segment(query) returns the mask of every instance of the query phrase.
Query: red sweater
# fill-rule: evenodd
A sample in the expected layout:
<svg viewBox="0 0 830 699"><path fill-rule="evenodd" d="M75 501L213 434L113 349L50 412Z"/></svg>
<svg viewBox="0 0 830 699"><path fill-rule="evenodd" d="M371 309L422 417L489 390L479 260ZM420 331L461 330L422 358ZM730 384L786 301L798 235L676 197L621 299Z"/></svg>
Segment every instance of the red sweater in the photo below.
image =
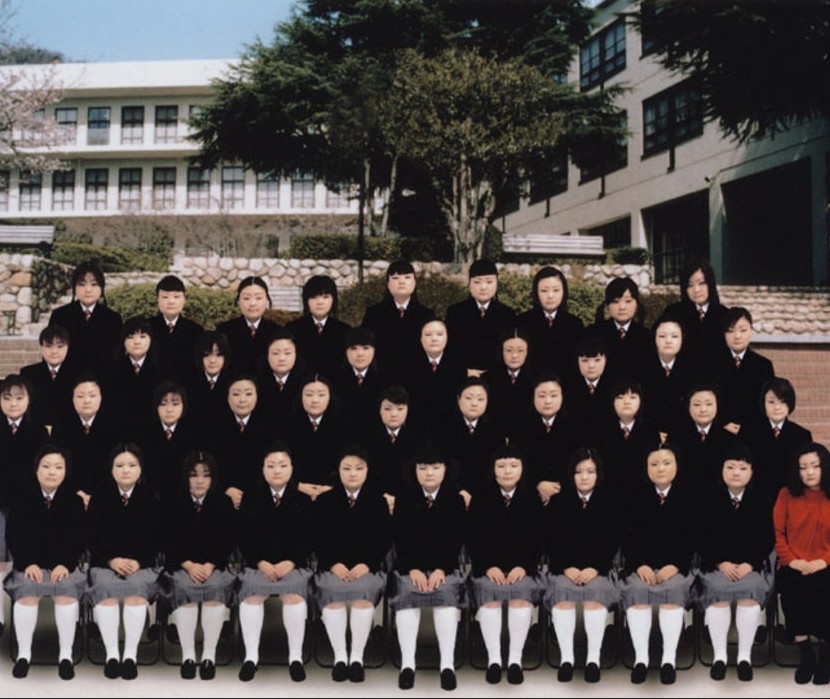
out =
<svg viewBox="0 0 830 699"><path fill-rule="evenodd" d="M778 567L785 567L794 560L801 559L808 561L823 559L830 565L830 501L822 490L805 490L802 496L794 497L786 487L781 489L775 505L773 515L776 539L775 549L778 556Z"/></svg>

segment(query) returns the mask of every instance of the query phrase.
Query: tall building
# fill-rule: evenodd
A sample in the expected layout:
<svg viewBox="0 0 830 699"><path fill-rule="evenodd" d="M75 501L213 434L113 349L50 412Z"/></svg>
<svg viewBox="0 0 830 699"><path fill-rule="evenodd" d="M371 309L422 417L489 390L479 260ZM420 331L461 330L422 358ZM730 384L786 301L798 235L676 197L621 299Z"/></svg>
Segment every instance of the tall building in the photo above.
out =
<svg viewBox="0 0 830 699"><path fill-rule="evenodd" d="M653 256L657 281L673 282L686 259L699 254L710 258L722 283L818 284L828 281L828 228L827 203L830 196L830 133L827 120L818 119L768 139L742 145L724 138L715 123L703 122L700 94L693 82L664 70L650 53L649 42L624 16L635 5L629 0L606 0L597 6L595 33L581 46L568 79L585 91L621 84L629 88L617 102L625 112L629 136L611 161L582 171L563 158L553 183L544 191L532 187L530 198L501 220L507 238L541 239L550 236L602 236L606 248L627 245L647 248Z"/></svg>

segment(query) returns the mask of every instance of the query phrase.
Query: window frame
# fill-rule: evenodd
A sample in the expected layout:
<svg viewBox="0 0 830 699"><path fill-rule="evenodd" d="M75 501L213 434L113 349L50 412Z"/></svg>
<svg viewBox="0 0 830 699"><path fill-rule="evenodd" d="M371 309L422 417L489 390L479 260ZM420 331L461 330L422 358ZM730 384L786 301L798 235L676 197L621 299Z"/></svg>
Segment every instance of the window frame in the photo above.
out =
<svg viewBox="0 0 830 699"><path fill-rule="evenodd" d="M292 175L291 184L291 209L315 209L315 187L316 183L314 177L310 174L298 172Z"/></svg>
<svg viewBox="0 0 830 699"><path fill-rule="evenodd" d="M55 110L55 121L58 129L60 145L71 145L76 143L77 139L78 111L78 107L57 107ZM64 118L63 112L67 114L74 112L74 119L70 119Z"/></svg>
<svg viewBox="0 0 830 699"><path fill-rule="evenodd" d="M119 210L128 211L137 211L141 209L141 195L143 175L142 167L128 167L126 168L119 168L118 175L118 206Z"/></svg>
<svg viewBox="0 0 830 699"><path fill-rule="evenodd" d="M702 135L704 125L702 95L698 85L691 79L676 84L642 101L643 137L643 159L667 151L673 151L676 146ZM690 113L679 123L677 117L679 109L677 102L678 98L696 91L696 101L686 101L684 109ZM664 102L666 109L665 114L656 114L653 119L649 119L648 110ZM651 136L648 131L658 120L666 122L661 132L655 131ZM657 134L665 132L665 137L649 146L649 139L657 139ZM678 134L678 124L683 125L683 132Z"/></svg>
<svg viewBox="0 0 830 699"><path fill-rule="evenodd" d="M111 124L112 111L109 106L96 106L88 108L87 121L87 145L109 145ZM102 117L93 119L93 112L102 112ZM103 119L103 113L107 115Z"/></svg>
<svg viewBox="0 0 830 699"><path fill-rule="evenodd" d="M129 105L121 107L121 144L125 145L134 144L143 144L144 138L145 108L139 105ZM127 115L140 115L140 120L132 116L128 120Z"/></svg>
<svg viewBox="0 0 830 699"><path fill-rule="evenodd" d="M625 18L619 19L600 30L581 46L579 52L579 78L580 90L584 92L598 86L602 86L607 80L625 69L627 64L627 36ZM596 45L596 66L592 65L586 69L586 52ZM623 32L622 36L613 38L612 47L618 49L611 57L607 55L608 50L607 39L619 31ZM588 60L594 60L594 56L588 56ZM619 50L620 44L623 49Z"/></svg>
<svg viewBox="0 0 830 699"><path fill-rule="evenodd" d="M244 208L245 170L244 166L236 165L231 166L223 166L221 174L222 178L221 183L221 199L223 208L230 209ZM234 176L238 173L239 177Z"/></svg>
<svg viewBox="0 0 830 699"><path fill-rule="evenodd" d="M52 210L58 211L74 210L76 176L76 172L73 168L68 170L57 170L52 173Z"/></svg>
<svg viewBox="0 0 830 699"><path fill-rule="evenodd" d="M256 208L270 208L275 209L279 208L280 196L280 177L274 173L256 173Z"/></svg>
<svg viewBox="0 0 830 699"><path fill-rule="evenodd" d="M162 167L154 167L152 171L152 197L153 209L164 210L170 210L175 208L176 202L176 191L177 169L173 166L166 166ZM165 179L165 177L172 173L172 179Z"/></svg>
<svg viewBox="0 0 830 699"><path fill-rule="evenodd" d="M42 175L39 173L26 172L22 171L19 173L18 190L19 194L18 211L40 211L42 203Z"/></svg>
<svg viewBox="0 0 830 699"><path fill-rule="evenodd" d="M154 134L154 143L159 144L177 143L178 138L179 109L178 105L155 105L155 111Z"/></svg>
<svg viewBox="0 0 830 699"><path fill-rule="evenodd" d="M210 190L211 168L188 167L187 174L186 209L210 209ZM198 178L194 177L196 173L200 174Z"/></svg>

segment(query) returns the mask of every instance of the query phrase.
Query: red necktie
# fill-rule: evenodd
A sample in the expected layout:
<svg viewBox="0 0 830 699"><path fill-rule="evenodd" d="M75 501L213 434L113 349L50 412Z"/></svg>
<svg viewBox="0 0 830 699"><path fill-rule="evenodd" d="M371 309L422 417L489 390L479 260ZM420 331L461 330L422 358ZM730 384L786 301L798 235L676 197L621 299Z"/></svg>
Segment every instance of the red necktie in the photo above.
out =
<svg viewBox="0 0 830 699"><path fill-rule="evenodd" d="M432 362L431 360L431 368L433 375L437 374L438 368L439 368L439 364L438 362L433 360Z"/></svg>
<svg viewBox="0 0 830 699"><path fill-rule="evenodd" d="M618 333L620 340L625 340L626 335L626 331L624 327L619 327L618 329Z"/></svg>
<svg viewBox="0 0 830 699"><path fill-rule="evenodd" d="M18 426L13 422L9 423L10 432L13 437L14 436L18 430Z"/></svg>
<svg viewBox="0 0 830 699"><path fill-rule="evenodd" d="M57 372L54 368L50 368L50 377L52 382L56 381L57 373Z"/></svg>
<svg viewBox="0 0 830 699"><path fill-rule="evenodd" d="M592 396L595 394L596 388L593 384L589 383L588 386L588 390L590 395Z"/></svg>
<svg viewBox="0 0 830 699"><path fill-rule="evenodd" d="M741 502L739 498L733 496L732 501L732 505L735 510L739 509Z"/></svg>
<svg viewBox="0 0 830 699"><path fill-rule="evenodd" d="M585 497L581 497L582 508L583 510L587 508L588 504L588 499Z"/></svg>
<svg viewBox="0 0 830 699"><path fill-rule="evenodd" d="M84 309L83 312L85 322L89 322L91 318L92 313L88 309Z"/></svg>
<svg viewBox="0 0 830 699"><path fill-rule="evenodd" d="M507 495L504 495L503 498L505 507L509 509L511 502L511 497Z"/></svg>
<svg viewBox="0 0 830 699"><path fill-rule="evenodd" d="M434 498L432 495L429 495L425 496L425 501L428 509L432 508L434 504Z"/></svg>
<svg viewBox="0 0 830 699"><path fill-rule="evenodd" d="M323 323L319 322L315 323L318 336L323 334L324 327Z"/></svg>
<svg viewBox="0 0 830 699"><path fill-rule="evenodd" d="M83 430L84 434L89 434L91 428L89 424L85 423L83 425Z"/></svg>
<svg viewBox="0 0 830 699"><path fill-rule="evenodd" d="M402 306L398 306L399 317L403 320L406 310L406 308Z"/></svg>
<svg viewBox="0 0 830 699"><path fill-rule="evenodd" d="M138 377L141 371L141 366L137 363L133 362L133 367L134 375Z"/></svg>
<svg viewBox="0 0 830 699"><path fill-rule="evenodd" d="M552 327L554 321L554 317L549 315L547 317L546 315L548 329Z"/></svg>
<svg viewBox="0 0 830 699"><path fill-rule="evenodd" d="M196 513L200 513L202 508L201 504L198 500L194 500L194 509Z"/></svg>
<svg viewBox="0 0 830 699"><path fill-rule="evenodd" d="M245 422L242 420L237 420L240 434L244 433L246 426Z"/></svg>
<svg viewBox="0 0 830 699"><path fill-rule="evenodd" d="M389 432L390 443L393 445L396 443L397 437L395 433L393 432Z"/></svg>
<svg viewBox="0 0 830 699"><path fill-rule="evenodd" d="M697 310L697 314L700 322L703 322L705 318L706 313L703 309L699 307Z"/></svg>
<svg viewBox="0 0 830 699"><path fill-rule="evenodd" d="M255 326L253 324L249 324L249 328L250 336L252 339L256 337L257 330Z"/></svg>
<svg viewBox="0 0 830 699"><path fill-rule="evenodd" d="M511 371L509 373L511 384L511 386L515 386L515 385L517 381L517 377L515 373Z"/></svg>
<svg viewBox="0 0 830 699"><path fill-rule="evenodd" d="M129 496L126 494L122 493L121 498L122 504L125 508L129 503Z"/></svg>
<svg viewBox="0 0 830 699"><path fill-rule="evenodd" d="M736 369L740 369L742 361L740 357L738 356L734 356L735 367Z"/></svg>
<svg viewBox="0 0 830 699"><path fill-rule="evenodd" d="M274 503L275 508L280 506L281 502L281 498L279 494L280 493L274 493L273 497Z"/></svg>
<svg viewBox="0 0 830 699"><path fill-rule="evenodd" d="M284 381L280 378L275 376L276 382L278 386L278 392L282 392L284 388Z"/></svg>
<svg viewBox="0 0 830 699"><path fill-rule="evenodd" d="M666 495L662 493L658 493L660 506L663 506L666 500Z"/></svg>
<svg viewBox="0 0 830 699"><path fill-rule="evenodd" d="M170 335L174 332L175 324L171 322L168 322L167 325L168 334Z"/></svg>
<svg viewBox="0 0 830 699"><path fill-rule="evenodd" d="M349 507L352 508L355 506L356 500L355 496L352 494L348 494L348 499Z"/></svg>
<svg viewBox="0 0 830 699"><path fill-rule="evenodd" d="M310 422L311 422L312 431L315 432L317 431L319 426L317 421L312 419Z"/></svg>
<svg viewBox="0 0 830 699"><path fill-rule="evenodd" d="M216 381L218 381L214 378L209 378L208 381L209 390L214 390L216 385Z"/></svg>
<svg viewBox="0 0 830 699"><path fill-rule="evenodd" d="M672 370L670 366L666 365L663 366L664 370L665 378L669 378L671 371Z"/></svg>
<svg viewBox="0 0 830 699"><path fill-rule="evenodd" d="M546 420L543 419L543 420L545 427L546 433L550 433L551 429L552 428L551 423Z"/></svg>
<svg viewBox="0 0 830 699"><path fill-rule="evenodd" d="M468 430L468 434L471 436L475 433L475 428L473 424L468 422L466 425Z"/></svg>
<svg viewBox="0 0 830 699"><path fill-rule="evenodd" d="M623 437L624 440L627 441L630 439L630 433L631 433L630 429L626 427L622 427Z"/></svg>
<svg viewBox="0 0 830 699"><path fill-rule="evenodd" d="M483 319L485 318L486 312L487 309L483 306L479 306L480 318Z"/></svg>
<svg viewBox="0 0 830 699"><path fill-rule="evenodd" d="M705 442L707 437L707 433L703 430L699 430L699 436L701 443Z"/></svg>
<svg viewBox="0 0 830 699"><path fill-rule="evenodd" d="M44 497L44 502L46 509L50 509L52 503L52 499L49 495Z"/></svg>
<svg viewBox="0 0 830 699"><path fill-rule="evenodd" d="M173 430L166 428L165 431L165 436L167 441L171 441L173 437Z"/></svg>
<svg viewBox="0 0 830 699"><path fill-rule="evenodd" d="M776 426L776 427L773 428L773 433L775 438L777 439L779 438L781 433L781 429Z"/></svg>
<svg viewBox="0 0 830 699"><path fill-rule="evenodd" d="M362 384L364 381L364 377L361 373L357 373L356 375L356 379L358 387L362 386Z"/></svg>

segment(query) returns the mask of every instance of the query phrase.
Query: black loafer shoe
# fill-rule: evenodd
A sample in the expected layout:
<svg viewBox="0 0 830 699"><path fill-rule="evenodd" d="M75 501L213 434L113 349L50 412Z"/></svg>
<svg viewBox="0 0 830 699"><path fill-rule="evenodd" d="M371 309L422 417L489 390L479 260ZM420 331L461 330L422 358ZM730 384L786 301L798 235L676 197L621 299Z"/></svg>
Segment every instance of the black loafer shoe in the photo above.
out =
<svg viewBox="0 0 830 699"><path fill-rule="evenodd" d="M180 669L180 675L182 679L189 680L194 679L196 675L196 664L194 660L186 660L181 664Z"/></svg>
<svg viewBox="0 0 830 699"><path fill-rule="evenodd" d="M289 674L292 681L297 682L303 682L306 678L306 673L304 667L302 663L298 661L292 661L289 666Z"/></svg>
<svg viewBox="0 0 830 699"><path fill-rule="evenodd" d="M741 661L738 665L737 669L738 679L745 682L753 680L753 669L751 663L747 661Z"/></svg>
<svg viewBox="0 0 830 699"><path fill-rule="evenodd" d="M509 684L517 685L523 683L524 677L522 667L518 664L513 664L509 665L507 673L507 680Z"/></svg>
<svg viewBox="0 0 830 699"><path fill-rule="evenodd" d="M69 659L65 659L60 661L58 668L58 672L60 679L65 680L69 680L73 679L75 675L73 662Z"/></svg>
<svg viewBox="0 0 830 699"><path fill-rule="evenodd" d="M586 665L584 671L584 679L586 683L594 683L599 682L601 675L600 668L598 664L593 662Z"/></svg>
<svg viewBox="0 0 830 699"><path fill-rule="evenodd" d="M19 658L13 667L12 673L15 678L25 678L28 674L30 665L29 661L23 658Z"/></svg>
<svg viewBox="0 0 830 699"><path fill-rule="evenodd" d="M359 683L365 681L365 671L362 663L352 662L348 669L348 678L350 682Z"/></svg>
<svg viewBox="0 0 830 699"><path fill-rule="evenodd" d="M662 666L660 670L660 682L665 685L674 684L676 680L676 673L675 666L665 662Z"/></svg>
<svg viewBox="0 0 830 699"><path fill-rule="evenodd" d="M487 668L486 675L486 679L487 683L492 684L496 684L501 681L502 669L500 665L493 663Z"/></svg>
<svg viewBox="0 0 830 699"><path fill-rule="evenodd" d="M648 669L646 665L642 663L637 663L634 667L631 672L631 683L636 684L640 684L644 682L647 676Z"/></svg>
<svg viewBox="0 0 830 699"><path fill-rule="evenodd" d="M415 680L415 673L413 669L409 668L405 668L400 671L398 681L398 687L402 690L407 690L413 688Z"/></svg>
<svg viewBox="0 0 830 699"><path fill-rule="evenodd" d="M161 625L157 622L148 627L146 632L147 634L147 638L151 641L156 641L160 638L161 634Z"/></svg>
<svg viewBox="0 0 830 699"><path fill-rule="evenodd" d="M138 674L136 661L130 659L125 659L121 665L121 678L127 680L133 680L137 678Z"/></svg>
<svg viewBox="0 0 830 699"><path fill-rule="evenodd" d="M203 660L199 667L199 675L202 680L210 680L214 679L216 672L216 667L214 662L210 660Z"/></svg>
<svg viewBox="0 0 830 699"><path fill-rule="evenodd" d="M442 690L452 691L456 689L457 685L457 681L455 673L452 669L447 668L442 670L440 676L440 685Z"/></svg>
<svg viewBox="0 0 830 699"><path fill-rule="evenodd" d="M569 682L573 679L574 668L572 663L566 662L561 664L557 674L557 680L560 682Z"/></svg>
<svg viewBox="0 0 830 699"><path fill-rule="evenodd" d="M107 660L104 669L104 676L109 679L116 679L121 677L121 664L119 660L112 657L111 659Z"/></svg>
<svg viewBox="0 0 830 699"><path fill-rule="evenodd" d="M333 681L338 682L343 682L349 679L349 669L345 662L336 662L332 669L331 676Z"/></svg>
<svg viewBox="0 0 830 699"><path fill-rule="evenodd" d="M722 661L715 661L710 669L710 678L717 681L724 680L726 676L726 664Z"/></svg>
<svg viewBox="0 0 830 699"><path fill-rule="evenodd" d="M168 623L165 628L165 633L166 639L170 644L175 645L180 645L180 641L176 625L171 623Z"/></svg>
<svg viewBox="0 0 830 699"><path fill-rule="evenodd" d="M241 667L238 676L240 681L247 682L253 680L258 668L257 664L252 661L245 661Z"/></svg>

